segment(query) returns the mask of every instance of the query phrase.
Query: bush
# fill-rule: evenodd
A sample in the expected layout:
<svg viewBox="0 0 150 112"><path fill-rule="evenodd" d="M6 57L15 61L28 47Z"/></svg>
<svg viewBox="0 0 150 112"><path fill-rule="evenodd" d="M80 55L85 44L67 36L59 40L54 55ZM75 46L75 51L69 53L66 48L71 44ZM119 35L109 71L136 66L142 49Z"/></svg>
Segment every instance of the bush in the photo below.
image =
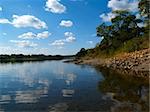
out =
<svg viewBox="0 0 150 112"><path fill-rule="evenodd" d="M141 37L137 38L134 38L124 43L118 50L118 51L123 52L131 52L140 50L144 49L149 48L149 38L147 37Z"/></svg>

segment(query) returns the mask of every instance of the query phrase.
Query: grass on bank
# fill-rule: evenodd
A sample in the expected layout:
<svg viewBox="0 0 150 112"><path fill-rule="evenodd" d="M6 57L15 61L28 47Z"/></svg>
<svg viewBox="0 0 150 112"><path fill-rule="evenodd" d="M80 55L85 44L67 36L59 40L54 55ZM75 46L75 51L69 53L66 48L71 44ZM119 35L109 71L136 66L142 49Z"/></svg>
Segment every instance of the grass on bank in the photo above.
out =
<svg viewBox="0 0 150 112"><path fill-rule="evenodd" d="M148 34L142 37L133 38L127 41L120 45L117 49L111 48L100 50L99 46L97 45L95 48L91 49L83 50L78 53L77 56L80 57L88 59L95 58L108 58L113 57L119 54L123 53L127 53L141 50L149 48L149 38Z"/></svg>

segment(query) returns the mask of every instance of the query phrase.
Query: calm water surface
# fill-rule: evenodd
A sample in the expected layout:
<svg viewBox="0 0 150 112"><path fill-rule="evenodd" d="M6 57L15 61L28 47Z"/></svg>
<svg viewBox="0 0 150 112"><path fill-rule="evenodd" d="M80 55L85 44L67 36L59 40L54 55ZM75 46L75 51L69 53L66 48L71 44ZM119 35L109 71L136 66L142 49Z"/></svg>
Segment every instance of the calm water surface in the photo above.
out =
<svg viewBox="0 0 150 112"><path fill-rule="evenodd" d="M127 77L123 78L119 76L115 73L107 70L100 70L89 66L83 65L79 65L64 63L61 61L45 61L41 62L32 62L16 63L12 64L10 63L4 64L0 64L0 112L68 112L73 111L77 112L79 111L83 111L96 112L94 111L103 112L120 112L132 111L139 112L148 111L148 84L143 81L144 80L134 79L134 81Z"/></svg>

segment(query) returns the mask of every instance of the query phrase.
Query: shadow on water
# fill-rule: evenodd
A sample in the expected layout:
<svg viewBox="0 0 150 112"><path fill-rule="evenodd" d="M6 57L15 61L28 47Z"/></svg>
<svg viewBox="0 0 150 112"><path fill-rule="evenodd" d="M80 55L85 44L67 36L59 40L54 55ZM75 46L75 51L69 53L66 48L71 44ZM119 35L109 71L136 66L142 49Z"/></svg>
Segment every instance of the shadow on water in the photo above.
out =
<svg viewBox="0 0 150 112"><path fill-rule="evenodd" d="M99 69L97 66L96 69L102 73L105 79L105 80L102 81L98 83L98 87L99 91L107 95L103 98L111 98L114 102L115 100L115 105L111 108L112 112L148 112L149 110L149 85L148 80L146 80L143 78L141 78L130 76L127 74L121 74L115 71L108 69Z"/></svg>

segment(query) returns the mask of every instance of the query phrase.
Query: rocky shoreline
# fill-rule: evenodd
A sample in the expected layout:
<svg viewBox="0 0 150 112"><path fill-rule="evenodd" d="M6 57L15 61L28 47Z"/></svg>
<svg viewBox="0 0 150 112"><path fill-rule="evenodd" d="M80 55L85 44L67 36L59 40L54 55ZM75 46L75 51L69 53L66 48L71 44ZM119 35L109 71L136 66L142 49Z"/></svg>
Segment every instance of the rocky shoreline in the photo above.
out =
<svg viewBox="0 0 150 112"><path fill-rule="evenodd" d="M149 77L150 64L149 55L150 57L149 51L150 53L150 49L145 49L143 50L137 51L129 53L125 53L114 56L116 57L110 58L97 58L93 59L83 58L73 60L73 63L78 64L86 64L96 66L105 67L106 69L106 67L117 71L122 73L122 72L126 74L128 73L129 74L134 75L138 77Z"/></svg>

